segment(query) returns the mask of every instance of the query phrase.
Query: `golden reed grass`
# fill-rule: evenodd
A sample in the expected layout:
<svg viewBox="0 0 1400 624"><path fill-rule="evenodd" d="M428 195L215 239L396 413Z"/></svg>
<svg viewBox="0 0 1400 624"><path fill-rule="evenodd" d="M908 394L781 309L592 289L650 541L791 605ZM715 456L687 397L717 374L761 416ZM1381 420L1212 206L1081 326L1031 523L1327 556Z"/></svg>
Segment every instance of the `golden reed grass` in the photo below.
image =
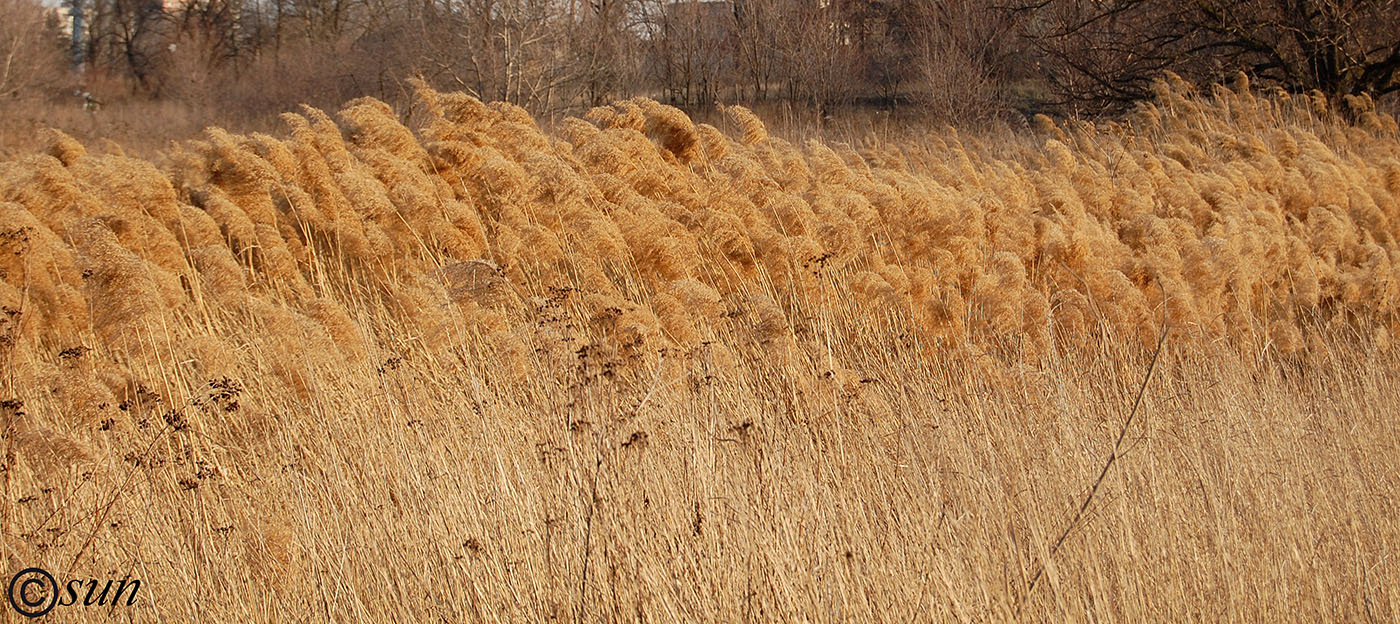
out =
<svg viewBox="0 0 1400 624"><path fill-rule="evenodd" d="M149 162L89 149L55 132L48 153L0 163L0 355L5 441L3 524L6 571L38 564L67 578L136 576L146 584L131 617L143 621L598 621L1243 620L1400 618L1398 375L1391 338L1400 328L1400 145L1395 120L1362 96L1338 114L1309 97L1253 93L1245 80L1202 94L1171 78L1127 121L1098 123L1039 120L1027 132L972 136L950 128L883 142L788 144L744 108L729 108L730 129L694 123L679 110L640 98L597 109L546 134L523 109L418 87L423 120L409 127L383 102L357 99L334 117L313 108L284 115L284 134L236 136L215 128ZM1115 467L1064 544L1057 544L1113 444L1166 320L1171 334ZM63 616L105 620L95 609Z"/></svg>

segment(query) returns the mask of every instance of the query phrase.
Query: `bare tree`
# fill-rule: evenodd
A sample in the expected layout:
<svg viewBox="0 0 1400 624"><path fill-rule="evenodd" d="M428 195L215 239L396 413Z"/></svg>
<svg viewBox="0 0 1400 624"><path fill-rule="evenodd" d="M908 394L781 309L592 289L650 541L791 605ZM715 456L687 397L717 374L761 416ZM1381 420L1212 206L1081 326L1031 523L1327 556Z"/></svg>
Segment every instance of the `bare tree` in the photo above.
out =
<svg viewBox="0 0 1400 624"><path fill-rule="evenodd" d="M1006 110L1008 105L1006 92L1015 68L1026 65L1028 60L1014 34L1013 14L976 0L913 0L904 17L911 22L908 37L914 78L922 81L921 100L933 111L950 119L965 120L985 118Z"/></svg>
<svg viewBox="0 0 1400 624"><path fill-rule="evenodd" d="M120 68L134 80L133 89L150 89L155 88L160 55L167 49L171 23L161 0L92 0L87 59L97 65Z"/></svg>
<svg viewBox="0 0 1400 624"><path fill-rule="evenodd" d="M1153 77L1168 69L1199 79L1218 78L1222 72L1239 69L1292 90L1317 89L1333 97L1363 92L1383 94L1400 90L1400 3L1392 0L1034 0L1016 7L1027 40L1045 56L1049 75L1066 103L1086 103L1103 108L1147 97Z"/></svg>
<svg viewBox="0 0 1400 624"><path fill-rule="evenodd" d="M55 82L64 75L63 62L61 55L62 40L53 24L48 20L42 7L34 0L0 0L0 97L14 97L32 89Z"/></svg>
<svg viewBox="0 0 1400 624"><path fill-rule="evenodd" d="M778 49L777 30L773 26L783 18L781 3L767 0L736 0L734 4L733 17L734 52L736 56L735 68L739 75L735 80L743 82L748 90L748 99L761 101L768 98L771 86L778 77L779 65L776 53Z"/></svg>
<svg viewBox="0 0 1400 624"><path fill-rule="evenodd" d="M568 48L572 53L572 68L579 81L580 95L589 106L595 106L623 96L627 88L626 81L636 75L635 59L638 53L633 18L633 2L626 0L570 0L567 18L562 26L567 30Z"/></svg>
<svg viewBox="0 0 1400 624"><path fill-rule="evenodd" d="M706 0L653 0L641 3L643 35L647 43L648 63L669 102L684 105L707 104L717 100L722 89L730 84L734 72L734 4L726 1Z"/></svg>
<svg viewBox="0 0 1400 624"><path fill-rule="evenodd" d="M777 55L787 82L789 98L810 104L820 115L827 116L834 105L848 102L862 86L852 77L857 74L860 63L857 42L858 35L848 19L851 2L839 3L828 0L774 0L783 2L784 18L773 25L777 33Z"/></svg>

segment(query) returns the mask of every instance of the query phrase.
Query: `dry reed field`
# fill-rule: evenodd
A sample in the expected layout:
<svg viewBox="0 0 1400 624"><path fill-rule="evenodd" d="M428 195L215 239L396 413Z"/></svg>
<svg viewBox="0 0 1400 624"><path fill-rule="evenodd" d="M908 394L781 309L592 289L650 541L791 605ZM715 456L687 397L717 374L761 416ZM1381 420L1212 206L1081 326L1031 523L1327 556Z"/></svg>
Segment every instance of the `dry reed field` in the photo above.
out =
<svg viewBox="0 0 1400 624"><path fill-rule="evenodd" d="M56 606L55 621L704 621L1396 621L1400 616L1400 376L1400 138L1395 119L1356 97L1339 113L1311 96L1254 93L1246 82L1199 91L1173 78L1128 120L1097 124L1040 119L1024 131L971 135L951 128L882 141L788 143L738 106L717 129L650 100L622 101L545 132L521 109L421 87L409 122L375 99L284 115L284 132L238 136L213 128L147 162L51 133L47 152L0 162L0 343L5 577L33 565L64 579L140 579L136 603Z"/></svg>

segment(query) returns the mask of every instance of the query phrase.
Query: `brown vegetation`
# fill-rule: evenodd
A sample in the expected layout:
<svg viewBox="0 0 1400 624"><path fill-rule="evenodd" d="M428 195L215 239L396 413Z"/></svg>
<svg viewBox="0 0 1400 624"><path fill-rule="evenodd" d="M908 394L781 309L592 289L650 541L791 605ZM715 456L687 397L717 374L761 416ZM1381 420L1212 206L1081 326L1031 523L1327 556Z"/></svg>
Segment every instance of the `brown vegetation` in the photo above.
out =
<svg viewBox="0 0 1400 624"><path fill-rule="evenodd" d="M992 3L970 0L450 0L431 2L396 0L64 0L62 9L33 0L3 0L0 4L0 115L16 118L8 100L16 94L40 98L49 108L82 102L71 94L87 90L106 103L123 99L168 103L207 123L248 131L299 103L328 108L367 95L406 110L413 102L408 76L420 76L432 86L523 106L545 124L608 102L641 95L705 115L716 103L745 105L766 112L810 114L820 123L856 110L967 124L1020 119L1019 112L1077 115L1120 112L1151 96L1151 83L1170 70L1202 84L1245 70L1258 85L1304 93L1318 88L1333 100L1364 94L1380 99L1400 91L1400 14L1391 3L1368 0L1227 0L1205 3L1176 0L1016 0ZM0 151L15 141L0 127ZM63 30L80 23L76 39ZM160 132L162 140L187 134Z"/></svg>
<svg viewBox="0 0 1400 624"><path fill-rule="evenodd" d="M1354 97L1350 124L1307 97L1257 94L1243 81L1202 96L1175 80L1125 123L1039 122L1034 133L974 136L950 130L856 145L784 142L741 107L719 129L645 98L598 108L545 134L521 107L417 87L423 121L406 127L387 104L359 98L333 117L312 107L284 115L283 133L236 135L213 128L150 162L100 151L54 132L47 153L0 163L0 354L5 432L3 523L7 571L38 564L64 575L133 575L147 581L136 620L858 620L1395 618L1400 609L1396 355L1390 341L1400 326L1400 142L1395 119ZM1122 429L1165 323L1171 331L1132 427ZM1122 453L1081 516L1076 516L1112 448Z"/></svg>

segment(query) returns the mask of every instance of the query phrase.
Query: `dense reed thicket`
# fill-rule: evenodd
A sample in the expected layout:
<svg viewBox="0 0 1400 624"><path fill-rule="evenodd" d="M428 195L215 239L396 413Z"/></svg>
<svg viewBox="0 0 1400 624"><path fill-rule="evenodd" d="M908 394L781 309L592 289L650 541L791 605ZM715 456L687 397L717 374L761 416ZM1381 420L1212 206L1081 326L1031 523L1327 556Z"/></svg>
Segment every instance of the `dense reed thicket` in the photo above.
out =
<svg viewBox="0 0 1400 624"><path fill-rule="evenodd" d="M1400 138L1395 119L1357 97L1340 113L1309 97L1252 93L1244 81L1203 95L1168 81L1130 120L1098 124L1038 119L1034 131L969 137L953 129L857 145L784 142L744 108L728 108L728 133L649 100L618 102L545 134L521 108L419 88L424 120L409 127L384 103L356 99L333 117L315 109L285 115L285 134L238 136L213 128L154 163L91 150L56 132L47 153L0 164L0 347L5 401L4 530L8 570L41 563L71 577L131 574L149 580L137 619L646 619L965 619L1030 617L1214 619L1306 614L1387 619L1397 615L1397 397L1391 335L1400 329ZM1171 332L1123 467L1061 549L1055 544L1101 464L1165 326Z"/></svg>

